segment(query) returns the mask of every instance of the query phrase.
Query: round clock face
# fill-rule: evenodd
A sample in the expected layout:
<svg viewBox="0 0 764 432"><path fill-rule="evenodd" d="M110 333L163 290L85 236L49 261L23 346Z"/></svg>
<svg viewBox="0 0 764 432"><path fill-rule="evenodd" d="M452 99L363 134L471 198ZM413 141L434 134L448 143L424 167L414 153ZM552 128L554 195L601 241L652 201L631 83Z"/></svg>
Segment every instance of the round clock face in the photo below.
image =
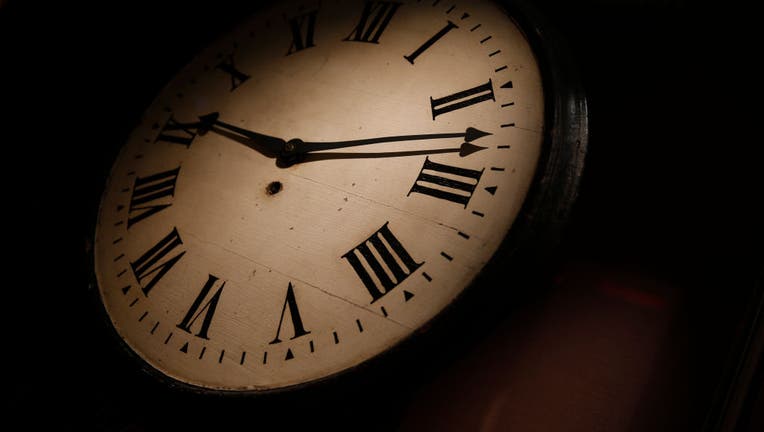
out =
<svg viewBox="0 0 764 432"><path fill-rule="evenodd" d="M528 193L541 150L544 112L542 83L538 66L524 34L499 6L489 2L366 2L325 0L319 3L279 3L275 8L258 15L202 53L170 82L143 116L115 162L101 204L95 244L95 271L102 301L119 335L138 356L163 374L185 384L208 389L262 391L310 382L347 370L391 348L434 318L470 284L505 239Z"/></svg>

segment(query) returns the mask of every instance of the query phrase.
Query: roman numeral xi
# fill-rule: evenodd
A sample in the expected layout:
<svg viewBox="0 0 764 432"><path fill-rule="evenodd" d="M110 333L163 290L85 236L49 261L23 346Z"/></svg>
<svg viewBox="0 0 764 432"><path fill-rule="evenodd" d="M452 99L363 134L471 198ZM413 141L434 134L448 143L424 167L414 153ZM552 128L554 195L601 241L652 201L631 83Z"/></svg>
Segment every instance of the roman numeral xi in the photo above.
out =
<svg viewBox="0 0 764 432"><path fill-rule="evenodd" d="M231 86L230 91L232 92L238 88L242 84L250 78L250 76L242 72L235 67L233 54L228 56L216 66L216 69L221 71L229 75L230 77Z"/></svg>
<svg viewBox="0 0 764 432"><path fill-rule="evenodd" d="M372 304L392 290L418 269L424 262L417 263L393 234L386 222L380 229L354 248L342 256L349 263L372 297ZM362 259L372 271L377 280L373 279L362 262ZM372 247L383 260L379 261L377 257L372 251Z"/></svg>

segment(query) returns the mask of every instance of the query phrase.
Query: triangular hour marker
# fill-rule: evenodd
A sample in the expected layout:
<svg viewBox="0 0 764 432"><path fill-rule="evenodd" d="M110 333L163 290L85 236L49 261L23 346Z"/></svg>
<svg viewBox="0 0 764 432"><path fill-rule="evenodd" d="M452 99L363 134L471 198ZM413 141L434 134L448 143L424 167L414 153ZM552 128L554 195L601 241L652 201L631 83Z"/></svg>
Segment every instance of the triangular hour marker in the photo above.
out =
<svg viewBox="0 0 764 432"><path fill-rule="evenodd" d="M285 358L285 360L289 360L294 358L294 356L291 350L292 349L288 349Z"/></svg>
<svg viewBox="0 0 764 432"><path fill-rule="evenodd" d="M485 187L485 190L489 192L491 195L495 195L496 189L497 191L497 186L492 186L490 187Z"/></svg>
<svg viewBox="0 0 764 432"><path fill-rule="evenodd" d="M414 294L408 291L404 290L403 292L405 301L409 301L410 299L414 297Z"/></svg>
<svg viewBox="0 0 764 432"><path fill-rule="evenodd" d="M188 351L188 342L187 342L180 348L180 352L187 353Z"/></svg>
<svg viewBox="0 0 764 432"><path fill-rule="evenodd" d="M124 209L124 206L122 205L117 205L117 211L122 211L120 210Z"/></svg>
<svg viewBox="0 0 764 432"><path fill-rule="evenodd" d="M132 287L129 285L127 286L126 286L121 289L123 293L124 294L126 295L130 289Z"/></svg>
<svg viewBox="0 0 764 432"><path fill-rule="evenodd" d="M464 13L461 17L462 20L470 17L470 15L468 13Z"/></svg>
<svg viewBox="0 0 764 432"><path fill-rule="evenodd" d="M501 86L501 88L513 88L513 85L512 81L508 81L508 82Z"/></svg>

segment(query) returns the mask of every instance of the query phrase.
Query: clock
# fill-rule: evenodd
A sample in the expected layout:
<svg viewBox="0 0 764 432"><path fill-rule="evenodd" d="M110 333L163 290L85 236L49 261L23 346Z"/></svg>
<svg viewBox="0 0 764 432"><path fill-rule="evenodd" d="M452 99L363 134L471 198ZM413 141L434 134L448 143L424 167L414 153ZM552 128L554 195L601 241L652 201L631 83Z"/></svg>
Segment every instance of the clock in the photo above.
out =
<svg viewBox="0 0 764 432"><path fill-rule="evenodd" d="M305 386L351 371L407 341L442 315L467 290L513 289L511 273L497 286L476 286L475 281L489 269L509 268L520 252L542 248L567 215L577 189L587 137L586 102L558 48L532 12L516 2L327 1L280 3L261 11L197 55L157 96L116 157L102 197L95 234L93 258L97 294L120 342L147 372L172 385L204 392L263 393Z"/></svg>

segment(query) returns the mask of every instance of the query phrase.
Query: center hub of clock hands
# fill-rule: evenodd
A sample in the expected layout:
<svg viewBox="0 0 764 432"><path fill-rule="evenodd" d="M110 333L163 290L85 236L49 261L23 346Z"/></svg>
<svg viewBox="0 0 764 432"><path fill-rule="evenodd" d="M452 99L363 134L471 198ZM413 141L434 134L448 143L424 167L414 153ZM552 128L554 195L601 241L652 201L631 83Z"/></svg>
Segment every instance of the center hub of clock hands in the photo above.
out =
<svg viewBox="0 0 764 432"><path fill-rule="evenodd" d="M469 126L464 132L408 135L379 137L355 140L328 142L308 142L295 138L288 141L235 126L219 120L219 113L215 112L200 117L197 126L199 135L212 131L241 143L255 150L268 157L276 158L277 166L284 168L303 162L334 159L396 157L444 153L459 153L461 158L487 148L473 144L472 142L492 134ZM394 142L445 139L462 138L464 142L459 147L423 150L394 151L371 153L317 153L323 151Z"/></svg>

